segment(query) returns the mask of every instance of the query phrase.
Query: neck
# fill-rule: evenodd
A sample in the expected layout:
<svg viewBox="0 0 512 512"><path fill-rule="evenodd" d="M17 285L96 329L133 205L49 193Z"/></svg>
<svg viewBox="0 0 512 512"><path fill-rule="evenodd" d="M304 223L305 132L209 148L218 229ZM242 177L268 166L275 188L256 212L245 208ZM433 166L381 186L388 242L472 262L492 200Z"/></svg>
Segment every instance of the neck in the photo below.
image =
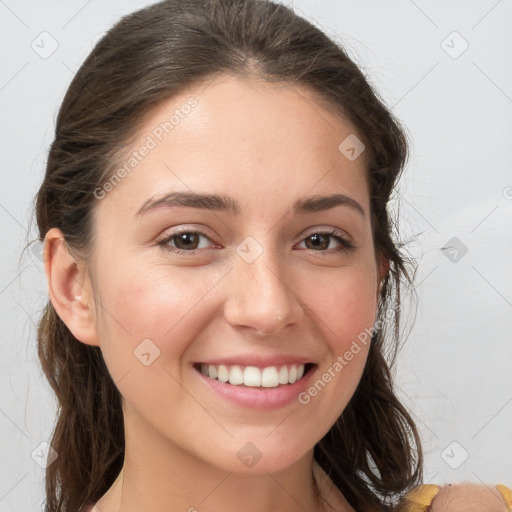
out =
<svg viewBox="0 0 512 512"><path fill-rule="evenodd" d="M123 467L115 482L94 508L92 512L139 512L145 510L156 512L233 512L242 510L253 512L266 512L273 509L282 512L295 512L299 510L329 512L348 512L353 510L313 459L313 448L290 467L278 472L257 472L245 474L224 470L198 458L183 448L156 433L148 434L148 430L136 422L128 421L125 425L125 455Z"/></svg>

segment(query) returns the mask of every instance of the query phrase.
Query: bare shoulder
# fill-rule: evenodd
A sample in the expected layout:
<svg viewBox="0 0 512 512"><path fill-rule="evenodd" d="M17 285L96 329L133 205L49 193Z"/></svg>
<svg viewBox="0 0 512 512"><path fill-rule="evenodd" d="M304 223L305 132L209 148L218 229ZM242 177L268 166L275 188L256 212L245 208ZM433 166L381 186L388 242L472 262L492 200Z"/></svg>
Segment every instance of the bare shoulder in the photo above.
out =
<svg viewBox="0 0 512 512"><path fill-rule="evenodd" d="M502 494L496 487L490 486L467 483L458 483L460 484L446 485L441 488L432 503L431 512L456 512L469 511L473 510L483 512L508 512L509 510Z"/></svg>
<svg viewBox="0 0 512 512"><path fill-rule="evenodd" d="M412 491L405 497L404 502L400 510L404 512L488 512L512 512L512 491L506 486L499 484L495 486L462 482L464 483L450 484L441 486L435 485L422 485Z"/></svg>

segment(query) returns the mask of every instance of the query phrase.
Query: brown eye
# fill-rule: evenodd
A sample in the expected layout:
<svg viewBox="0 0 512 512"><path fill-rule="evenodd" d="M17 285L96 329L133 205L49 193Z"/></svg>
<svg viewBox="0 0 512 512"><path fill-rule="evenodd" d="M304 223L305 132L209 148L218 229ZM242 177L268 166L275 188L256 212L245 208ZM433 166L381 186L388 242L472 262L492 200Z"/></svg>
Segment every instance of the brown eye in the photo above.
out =
<svg viewBox="0 0 512 512"><path fill-rule="evenodd" d="M157 244L165 250L179 254L194 254L199 249L208 248L206 247L199 247L201 239L203 238L211 242L211 239L204 233L200 231L190 230L181 230L183 231L169 234L164 238L157 241Z"/></svg>
<svg viewBox="0 0 512 512"><path fill-rule="evenodd" d="M340 246L333 249L334 252L341 251L347 251L351 249L355 248L355 245L345 238L339 235L338 235L336 231L329 232L316 232L310 235L304 239L307 247L306 248L311 250L324 252L328 249L332 239L336 240L340 245ZM310 243L307 242L309 239Z"/></svg>
<svg viewBox="0 0 512 512"><path fill-rule="evenodd" d="M191 250L197 249L198 244L200 235L197 233L181 233L183 234L175 235L171 239L175 240L175 244L178 249Z"/></svg>

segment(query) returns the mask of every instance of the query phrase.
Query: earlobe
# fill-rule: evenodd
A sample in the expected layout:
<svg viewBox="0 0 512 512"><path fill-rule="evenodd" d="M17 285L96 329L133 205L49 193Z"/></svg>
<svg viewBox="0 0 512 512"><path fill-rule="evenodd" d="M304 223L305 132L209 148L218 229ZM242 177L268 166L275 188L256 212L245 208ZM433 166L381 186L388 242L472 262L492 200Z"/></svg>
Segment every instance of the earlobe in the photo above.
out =
<svg viewBox="0 0 512 512"><path fill-rule="evenodd" d="M72 333L79 341L91 345L99 345L95 322L94 299L88 275L84 264L78 261L69 251L62 232L57 228L52 228L46 233L44 245L44 264L50 300L56 312Z"/></svg>

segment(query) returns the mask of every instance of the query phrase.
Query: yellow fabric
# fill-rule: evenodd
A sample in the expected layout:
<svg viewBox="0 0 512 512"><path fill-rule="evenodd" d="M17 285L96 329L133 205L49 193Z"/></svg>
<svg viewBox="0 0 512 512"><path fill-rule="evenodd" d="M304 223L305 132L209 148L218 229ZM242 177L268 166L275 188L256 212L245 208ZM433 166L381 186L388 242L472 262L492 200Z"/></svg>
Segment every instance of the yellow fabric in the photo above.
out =
<svg viewBox="0 0 512 512"><path fill-rule="evenodd" d="M405 497L404 508L401 509L401 512L427 512L434 498L440 490L440 486L431 484L423 484L410 491Z"/></svg>
<svg viewBox="0 0 512 512"><path fill-rule="evenodd" d="M426 484L422 484L409 492L405 497L400 512L429 512L430 508L435 497L441 489L440 485ZM501 483L495 486L500 493L506 506L508 511L512 512L512 490Z"/></svg>
<svg viewBox="0 0 512 512"><path fill-rule="evenodd" d="M508 511L512 511L512 493L511 489L502 484L497 484L496 487L502 496L504 501L506 504Z"/></svg>

